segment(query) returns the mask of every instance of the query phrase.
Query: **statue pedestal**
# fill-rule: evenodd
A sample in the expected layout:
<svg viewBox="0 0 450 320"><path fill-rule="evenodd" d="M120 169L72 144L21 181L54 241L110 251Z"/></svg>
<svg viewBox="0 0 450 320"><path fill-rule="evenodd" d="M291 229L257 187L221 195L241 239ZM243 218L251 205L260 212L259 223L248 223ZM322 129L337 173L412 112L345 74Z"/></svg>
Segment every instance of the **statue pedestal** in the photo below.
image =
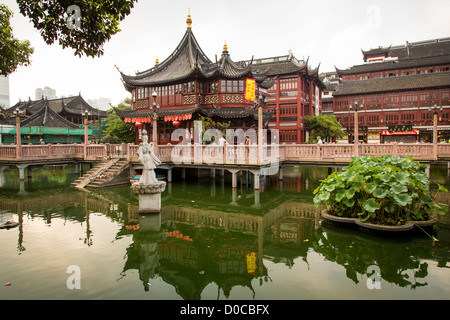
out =
<svg viewBox="0 0 450 320"><path fill-rule="evenodd" d="M133 191L139 194L139 213L159 213L161 210L161 193L165 190L166 182L162 181L158 181L148 184L141 184L138 182L132 184Z"/></svg>

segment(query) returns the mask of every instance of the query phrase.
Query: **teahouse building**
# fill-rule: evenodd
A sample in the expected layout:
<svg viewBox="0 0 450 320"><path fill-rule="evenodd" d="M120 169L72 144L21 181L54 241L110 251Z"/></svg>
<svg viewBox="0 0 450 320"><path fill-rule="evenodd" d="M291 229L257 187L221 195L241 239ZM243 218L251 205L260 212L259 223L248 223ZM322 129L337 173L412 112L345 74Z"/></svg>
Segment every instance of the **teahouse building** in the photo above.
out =
<svg viewBox="0 0 450 320"><path fill-rule="evenodd" d="M230 129L258 128L258 112L261 107L263 129L280 129L280 135L276 138L279 143L292 142L297 143L305 141L305 129L303 125L303 115L319 114L321 101L320 97L323 85L318 78L318 69L310 69L304 61L299 61L291 54L287 56L235 62L231 59L226 42L220 60L213 62L204 54L192 32L192 18L188 15L186 31L180 43L169 57L161 63L157 60L154 67L133 76L127 75L119 71L125 88L131 93L132 103L132 111L116 110L117 114L126 122L142 125L150 134L150 138L159 144L178 143L171 140L171 134L175 128L184 128L192 132L195 120L203 116L208 117L217 122L230 122ZM255 101L246 100L244 95L246 79L255 79ZM155 116L157 120L157 138L153 139L151 127ZM135 140L139 141L138 129Z"/></svg>
<svg viewBox="0 0 450 320"><path fill-rule="evenodd" d="M371 143L396 142L431 142L433 134L433 116L436 111L438 115L438 140L450 140L450 38L440 39L410 43L398 46L382 47L362 52L365 63L360 65L356 65L344 70L335 68L342 82L333 95L333 112L348 134L348 141L353 142L354 122L354 111L349 107L355 103L363 107L358 110L359 141Z"/></svg>

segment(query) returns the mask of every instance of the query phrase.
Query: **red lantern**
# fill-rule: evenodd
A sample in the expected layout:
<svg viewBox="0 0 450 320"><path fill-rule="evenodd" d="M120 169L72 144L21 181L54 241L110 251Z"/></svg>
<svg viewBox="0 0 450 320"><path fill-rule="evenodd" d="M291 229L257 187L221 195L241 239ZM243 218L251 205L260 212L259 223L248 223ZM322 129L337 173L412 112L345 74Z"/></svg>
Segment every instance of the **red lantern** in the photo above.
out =
<svg viewBox="0 0 450 320"><path fill-rule="evenodd" d="M173 120L173 124L176 128L177 127L182 123L180 121L176 120L174 122Z"/></svg>
<svg viewBox="0 0 450 320"><path fill-rule="evenodd" d="M144 125L140 122L136 122L135 125L136 127L140 128Z"/></svg>

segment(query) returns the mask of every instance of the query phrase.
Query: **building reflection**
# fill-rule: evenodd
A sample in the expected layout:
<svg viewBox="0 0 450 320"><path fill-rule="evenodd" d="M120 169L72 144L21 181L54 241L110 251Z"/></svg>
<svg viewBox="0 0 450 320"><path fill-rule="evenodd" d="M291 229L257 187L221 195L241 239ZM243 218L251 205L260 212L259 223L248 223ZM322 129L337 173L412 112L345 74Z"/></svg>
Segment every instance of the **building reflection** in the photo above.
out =
<svg viewBox="0 0 450 320"><path fill-rule="evenodd" d="M308 253L312 250L326 259L344 267L346 276L356 283L366 274L368 266L376 264L382 269L382 278L389 283L404 287L426 286L428 261L436 261L439 267L446 267L448 260L447 245L432 245L422 237L414 236L397 241L390 241L379 237L365 235L358 231L344 230L328 226L320 220L318 209L313 206L311 191L317 178L304 173L299 180L298 172L291 177L285 173L283 180L273 179L267 181L268 189L284 190L257 192L243 185L233 191L220 179L214 182L193 184L184 182L170 184L162 196L163 207L160 215L139 215L137 197L129 187L111 188L89 193L70 189L63 189L53 193L16 195L0 200L0 211L17 214L19 223L18 242L18 252L26 250L23 246L24 233L23 224L24 216L39 217L49 225L55 218L81 222L85 227L84 245L95 246L95 237L92 233L90 214L102 213L122 226L115 238L132 237L132 244L127 248L121 276L127 276L127 270L137 270L144 290L148 292L150 280L158 278L173 286L182 299L201 299L202 293L208 285L214 284L218 286L217 297L229 298L232 288L238 286L245 287L254 297L256 284L263 285L270 280L270 272L266 266L268 261L292 266L297 263L308 263Z"/></svg>

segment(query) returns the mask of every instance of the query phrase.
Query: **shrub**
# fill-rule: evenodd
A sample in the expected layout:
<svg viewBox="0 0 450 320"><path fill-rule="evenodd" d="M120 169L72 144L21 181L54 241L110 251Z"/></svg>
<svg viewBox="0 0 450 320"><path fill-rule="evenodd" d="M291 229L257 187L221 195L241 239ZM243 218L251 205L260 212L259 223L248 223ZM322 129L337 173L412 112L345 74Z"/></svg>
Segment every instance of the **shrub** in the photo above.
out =
<svg viewBox="0 0 450 320"><path fill-rule="evenodd" d="M321 182L319 186L314 190L314 203L317 207L321 204L326 206L329 214L341 217L358 218L365 222L386 225L401 225L408 221L422 221L429 220L432 213L445 214L449 208L444 204L436 204L433 198L428 191L429 180L425 171L426 166L415 161L411 158L401 158L390 156L376 157L365 156L358 158L352 158L350 164L339 172L334 172ZM439 191L447 192L446 188L439 185Z"/></svg>

